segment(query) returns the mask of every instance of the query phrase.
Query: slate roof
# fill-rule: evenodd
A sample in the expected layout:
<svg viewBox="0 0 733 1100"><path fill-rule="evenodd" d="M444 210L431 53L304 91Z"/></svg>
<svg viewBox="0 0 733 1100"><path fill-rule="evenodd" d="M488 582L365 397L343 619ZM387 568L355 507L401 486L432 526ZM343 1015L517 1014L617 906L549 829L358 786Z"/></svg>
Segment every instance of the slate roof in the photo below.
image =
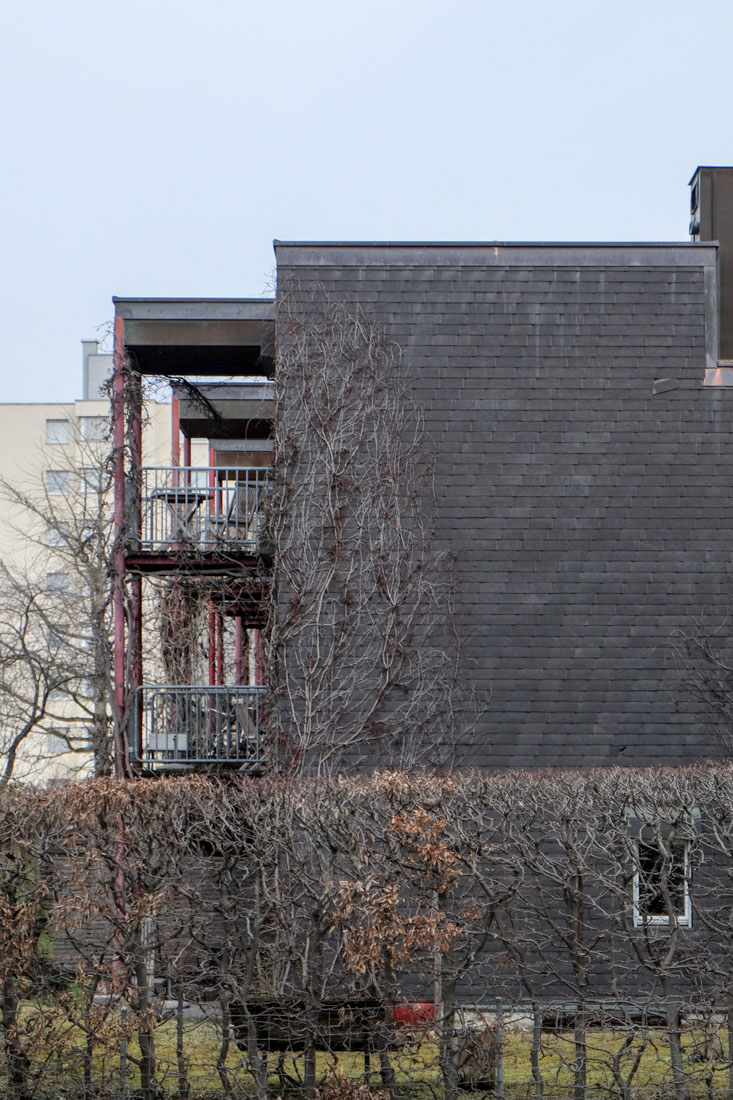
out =
<svg viewBox="0 0 733 1100"><path fill-rule="evenodd" d="M436 485L440 542L457 554L457 617L472 678L490 700L478 727L465 735L458 763L485 767L681 764L718 754L719 747L706 725L680 710L681 680L670 641L702 615L728 633L733 538L732 391L702 386L706 366L716 363L715 245L276 244L279 285L303 304L322 297L358 303L401 345L413 395L425 412L427 433L438 453Z"/></svg>

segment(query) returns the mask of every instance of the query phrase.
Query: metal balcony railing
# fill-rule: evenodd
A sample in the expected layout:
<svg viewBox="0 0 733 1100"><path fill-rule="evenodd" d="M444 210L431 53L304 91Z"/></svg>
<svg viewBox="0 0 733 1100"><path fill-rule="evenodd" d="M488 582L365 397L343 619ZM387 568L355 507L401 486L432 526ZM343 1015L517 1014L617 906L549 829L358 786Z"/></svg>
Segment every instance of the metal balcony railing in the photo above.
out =
<svg viewBox="0 0 733 1100"><path fill-rule="evenodd" d="M187 686L156 685L140 687L140 725L138 742L141 762L144 766L161 769L199 765L238 765L244 770L252 769L262 762L260 710L265 688L254 686Z"/></svg>
<svg viewBox="0 0 733 1100"><path fill-rule="evenodd" d="M197 551L202 552L242 550L257 550L260 539L260 517L268 471L261 468L227 467L147 467L142 470L140 551Z"/></svg>

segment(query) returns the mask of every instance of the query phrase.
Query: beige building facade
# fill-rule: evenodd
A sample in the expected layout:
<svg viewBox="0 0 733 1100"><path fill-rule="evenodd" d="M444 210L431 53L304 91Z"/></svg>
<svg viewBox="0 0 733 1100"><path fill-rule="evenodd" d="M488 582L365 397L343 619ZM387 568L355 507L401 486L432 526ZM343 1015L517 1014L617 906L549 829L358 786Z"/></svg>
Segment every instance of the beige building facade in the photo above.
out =
<svg viewBox="0 0 733 1100"><path fill-rule="evenodd" d="M24 600L34 600L34 609L45 621L30 643L39 655L47 645L50 664L53 659L53 640L48 641L55 616L78 650L80 669L84 667L92 593L88 573L73 556L83 550L85 528L111 531L109 405L107 383L112 371L112 355L101 350L97 341L82 340L83 396L67 403L44 402L0 404L0 561L3 567L2 582L6 589L4 628L15 638ZM45 783L88 772L91 764L88 729L94 706L83 679L53 690L43 718L20 743L12 767L13 778ZM13 677L0 684L0 775L7 765L25 713L29 713L38 684L26 669L24 684ZM171 416L166 391L147 401L144 440L145 463L153 466L170 464ZM14 692L18 696L11 706L9 698Z"/></svg>

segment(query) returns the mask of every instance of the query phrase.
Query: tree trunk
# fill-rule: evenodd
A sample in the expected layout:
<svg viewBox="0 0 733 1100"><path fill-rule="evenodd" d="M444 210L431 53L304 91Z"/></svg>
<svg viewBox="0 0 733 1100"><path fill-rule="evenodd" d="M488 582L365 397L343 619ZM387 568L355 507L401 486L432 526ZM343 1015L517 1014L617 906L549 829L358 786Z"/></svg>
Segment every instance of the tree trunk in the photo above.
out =
<svg viewBox="0 0 733 1100"><path fill-rule="evenodd" d="M670 1053L670 1060L674 1086L675 1100L688 1100L689 1094L684 1069L681 1040L680 1019L680 1011L679 1004L668 1002L667 1013L667 1022L668 1042Z"/></svg>
<svg viewBox="0 0 733 1100"><path fill-rule="evenodd" d="M13 977L7 977L2 986L2 1022L10 1088L9 1100L31 1100L31 1093L29 1081L30 1073L30 1063L21 1043L18 1030L18 998Z"/></svg>
<svg viewBox="0 0 733 1100"><path fill-rule="evenodd" d="M727 1003L726 1021L727 1025L727 1043L728 1075L727 1092L728 1100L733 1100L733 938L729 930L728 941L728 968L726 997Z"/></svg>
<svg viewBox="0 0 733 1100"><path fill-rule="evenodd" d="M587 1075L586 1023L585 1007L582 1002L578 1006L575 1018L574 1037L574 1100L585 1100L586 1095Z"/></svg>
<svg viewBox="0 0 733 1100"><path fill-rule="evenodd" d="M266 1100L268 1092L267 1083L267 1054L259 1051L257 1031L254 1018L246 1001L241 1001L241 1007L246 1025L247 1060L255 1082L255 1095L258 1100Z"/></svg>
<svg viewBox="0 0 733 1100"><path fill-rule="evenodd" d="M393 1010L394 1000L394 980L390 955L388 950L384 949L382 953L383 975L382 1002L382 1019L378 1041L378 1049L382 1086L392 1096L395 1085L395 1074L391 1063L389 1051L392 1044L394 1028Z"/></svg>
<svg viewBox="0 0 733 1100"><path fill-rule="evenodd" d="M92 1079L93 1063L93 1057L95 1044L91 1028L91 1019L87 1016L86 1038L83 1059L83 1094L86 1100L90 1100L93 1096L93 1083Z"/></svg>
<svg viewBox="0 0 733 1100"><path fill-rule="evenodd" d="M727 1047L728 1069L728 1084L727 1088L728 1100L733 1100L733 998L729 992L728 996L727 1019Z"/></svg>
<svg viewBox="0 0 733 1100"><path fill-rule="evenodd" d="M533 1022L532 1043L530 1053L530 1061L532 1077L534 1084L534 1092L535 1100L543 1100L543 1080L540 1068L540 1060L542 1037L542 1011L539 1002L533 1002Z"/></svg>
<svg viewBox="0 0 733 1100"><path fill-rule="evenodd" d="M182 989L179 985L177 992L176 1011L176 1058L178 1081L178 1094L179 1100L188 1100L190 1092L190 1084L187 1072L187 1060L185 1055L184 1034L184 998Z"/></svg>
<svg viewBox="0 0 733 1100"><path fill-rule="evenodd" d="M440 1007L441 1012L440 1023L439 1060L444 1090L444 1100L458 1100L458 1075L455 1057L455 980L451 977L447 977L444 965L441 977L441 993L442 1001Z"/></svg>
<svg viewBox="0 0 733 1100"><path fill-rule="evenodd" d="M320 924L320 915L316 913L313 919L309 953L306 961L305 1002L304 1023L305 1027L304 1044L304 1090L306 1097L310 1100L315 1097L316 1085L316 1058L318 1023L321 1006L321 999L323 979L323 930Z"/></svg>
<svg viewBox="0 0 733 1100"><path fill-rule="evenodd" d="M573 1066L574 1084L573 1095L575 1100L586 1100L587 1090L586 1006L588 983L588 967L585 946L585 905L583 868L577 857L573 855L575 872L567 890L568 924L571 960L578 998L576 1009L574 1029L574 1061Z"/></svg>
<svg viewBox="0 0 733 1100"><path fill-rule="evenodd" d="M137 987L136 1009L137 1013L137 1034L140 1053L140 1085L141 1100L156 1100L157 1095L155 1042L151 1017L151 1009L146 961L147 950L142 944L138 944L135 971Z"/></svg>
<svg viewBox="0 0 733 1100"><path fill-rule="evenodd" d="M217 1072L223 1088L225 1097L229 1100L233 1094L226 1063L231 1041L230 1013L226 997L222 996L219 1001L220 1005L222 1028L222 1036L216 1064Z"/></svg>

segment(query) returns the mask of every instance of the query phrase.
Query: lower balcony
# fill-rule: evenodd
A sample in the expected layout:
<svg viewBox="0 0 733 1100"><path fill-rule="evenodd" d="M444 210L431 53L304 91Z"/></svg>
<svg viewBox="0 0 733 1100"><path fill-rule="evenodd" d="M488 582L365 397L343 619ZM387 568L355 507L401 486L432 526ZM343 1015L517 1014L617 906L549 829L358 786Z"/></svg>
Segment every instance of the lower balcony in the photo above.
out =
<svg viewBox="0 0 733 1100"><path fill-rule="evenodd" d="M187 686L152 685L139 688L138 724L138 762L143 768L161 771L181 771L221 766L246 771L258 771L263 762L260 714L265 688L253 686Z"/></svg>

